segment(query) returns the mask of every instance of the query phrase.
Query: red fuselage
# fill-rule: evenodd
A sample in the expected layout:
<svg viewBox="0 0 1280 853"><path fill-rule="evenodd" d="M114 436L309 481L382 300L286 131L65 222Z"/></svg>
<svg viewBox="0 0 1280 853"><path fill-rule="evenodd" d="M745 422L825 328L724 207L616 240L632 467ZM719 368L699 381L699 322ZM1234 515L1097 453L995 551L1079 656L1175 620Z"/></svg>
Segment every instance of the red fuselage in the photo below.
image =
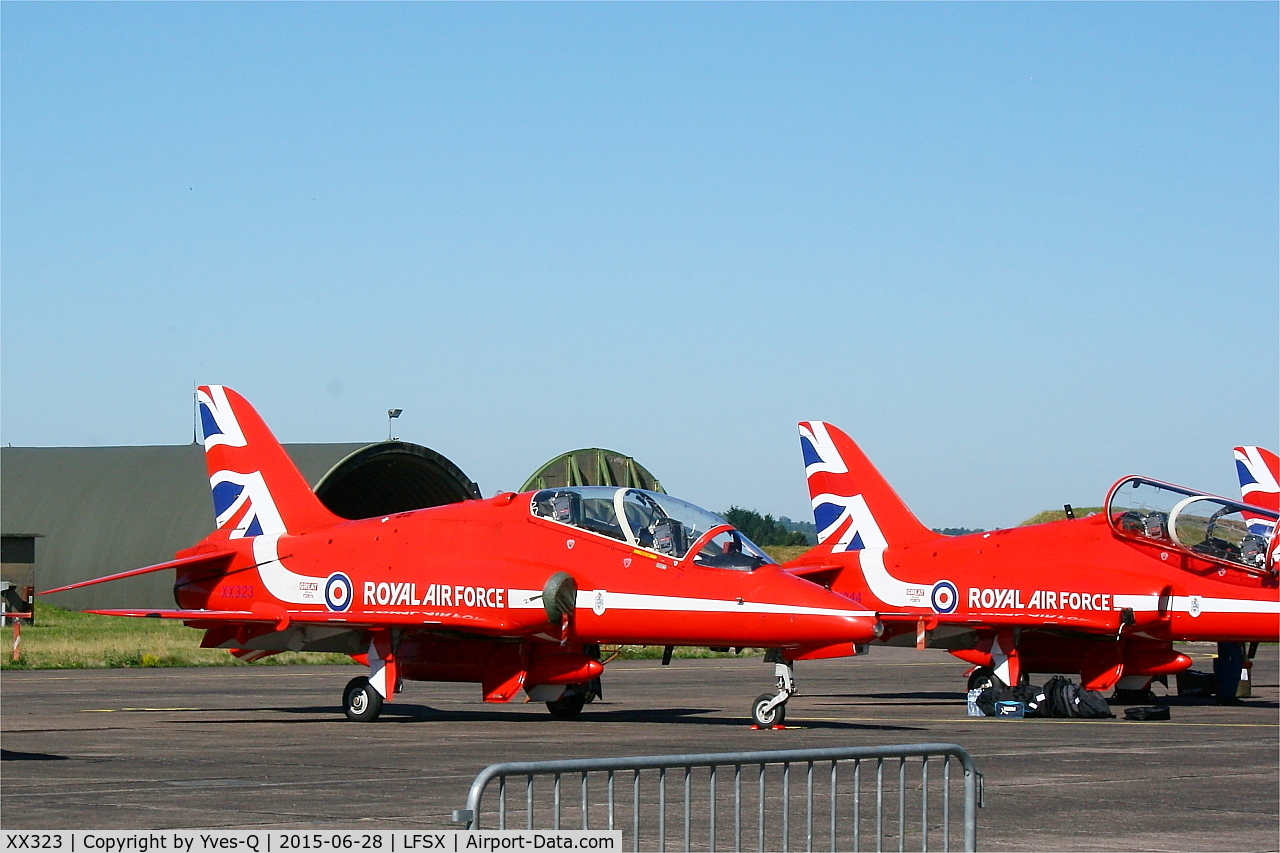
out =
<svg viewBox="0 0 1280 853"><path fill-rule="evenodd" d="M179 605L189 611L252 611L279 618L280 622L230 636L216 629L213 645L242 648L290 648L303 641L308 649L344 650L337 638L343 626L396 626L404 634L398 648L402 676L479 681L490 657L507 653L480 649L496 640L566 643L774 647L802 651L834 645L868 642L875 634L875 617L865 608L766 563L751 570L703 567L696 542L682 560L530 513L531 494L505 494L489 500L465 502L272 537L278 564L263 559L264 537L229 539L214 536L179 557L237 550L229 569L214 576L198 568L179 572L176 593ZM564 629L548 617L543 594L549 579L561 571L574 579L574 610ZM344 589L332 579L337 572L350 580L349 602L331 595Z"/></svg>

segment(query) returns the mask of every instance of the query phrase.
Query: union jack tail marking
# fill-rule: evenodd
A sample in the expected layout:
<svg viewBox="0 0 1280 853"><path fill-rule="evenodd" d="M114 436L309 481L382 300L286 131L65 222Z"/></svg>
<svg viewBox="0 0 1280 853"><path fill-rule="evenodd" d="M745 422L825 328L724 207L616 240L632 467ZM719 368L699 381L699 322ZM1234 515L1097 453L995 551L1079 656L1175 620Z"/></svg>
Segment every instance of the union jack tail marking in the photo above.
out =
<svg viewBox="0 0 1280 853"><path fill-rule="evenodd" d="M833 425L820 421L808 421L799 423L800 442L820 546L836 552L876 549L939 538L919 521L851 438Z"/></svg>
<svg viewBox="0 0 1280 853"><path fill-rule="evenodd" d="M1275 452L1256 446L1240 446L1233 449L1241 491L1242 499L1245 503L1274 511L1280 511L1280 459ZM1244 512L1251 533L1268 537L1274 529L1274 522L1251 513Z"/></svg>
<svg viewBox="0 0 1280 853"><path fill-rule="evenodd" d="M341 521L321 504L263 420L247 401L232 389L217 385L199 386L196 394L218 534L232 539L285 534Z"/></svg>

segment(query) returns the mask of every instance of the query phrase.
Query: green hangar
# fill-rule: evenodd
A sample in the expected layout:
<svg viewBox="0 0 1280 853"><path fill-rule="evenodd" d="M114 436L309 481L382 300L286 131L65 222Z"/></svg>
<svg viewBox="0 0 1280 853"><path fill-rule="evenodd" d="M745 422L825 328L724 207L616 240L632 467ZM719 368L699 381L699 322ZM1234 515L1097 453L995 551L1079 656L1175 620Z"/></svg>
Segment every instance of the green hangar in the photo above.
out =
<svg viewBox="0 0 1280 853"><path fill-rule="evenodd" d="M3 580L7 582L5 598L9 610L24 610L29 586L38 591L167 561L214 530L214 515L202 445L179 446L0 448L0 530L4 535ZM480 497L479 487L451 461L431 449L408 442L393 440L375 443L289 444L284 448L324 504L338 516L350 519L368 518ZM539 467L519 491L563 485L613 485L663 490L657 480L631 457L596 447L566 452ZM55 594L41 600L68 609L174 607L172 573L158 572Z"/></svg>
<svg viewBox="0 0 1280 853"><path fill-rule="evenodd" d="M0 522L5 542L4 579L22 590L33 583L38 591L162 562L214 531L214 517L202 446L163 446L0 449ZM339 516L355 519L439 505L480 496L477 485L445 457L427 448L406 442L390 441L373 444L292 444L284 447L325 505ZM172 574L164 571L49 596L48 602L69 609L142 607L174 607ZM28 579L34 561L34 582Z"/></svg>

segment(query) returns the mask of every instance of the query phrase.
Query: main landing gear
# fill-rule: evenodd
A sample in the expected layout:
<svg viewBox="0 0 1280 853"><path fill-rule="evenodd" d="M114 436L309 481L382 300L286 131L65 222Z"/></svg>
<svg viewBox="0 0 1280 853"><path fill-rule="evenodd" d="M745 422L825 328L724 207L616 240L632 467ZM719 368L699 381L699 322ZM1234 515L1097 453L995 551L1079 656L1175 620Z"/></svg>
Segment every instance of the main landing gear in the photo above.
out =
<svg viewBox="0 0 1280 853"><path fill-rule="evenodd" d="M588 685L570 685L559 699L545 702L552 717L558 720L569 720L574 719L579 715L589 698L588 693L589 689Z"/></svg>
<svg viewBox="0 0 1280 853"><path fill-rule="evenodd" d="M976 689L983 690L993 686L1003 686L1003 682L996 676L992 668L983 666L979 666L972 671L968 679L968 690L972 690Z"/></svg>
<svg viewBox="0 0 1280 853"><path fill-rule="evenodd" d="M569 720L577 718L586 704L603 697L601 678L597 677L588 682L568 685L558 699L545 702L552 717L558 720ZM601 653L599 644L588 644L583 647L583 653L594 661L601 661Z"/></svg>
<svg viewBox="0 0 1280 853"><path fill-rule="evenodd" d="M350 720L358 722L370 722L377 719L380 714L383 703L383 698L373 687L366 676L361 676L352 679L346 686L343 695L343 701L345 716Z"/></svg>
<svg viewBox="0 0 1280 853"><path fill-rule="evenodd" d="M969 674L967 689L972 690L976 689L983 690L993 687L1007 687L1005 682L991 667L979 666ZM1020 672L1018 678L1018 685L1028 684L1030 679L1030 673Z"/></svg>
<svg viewBox="0 0 1280 853"><path fill-rule="evenodd" d="M765 728L781 725L785 719L785 704L796 691L794 675L794 663L780 660L774 657L775 671L778 688L775 694L761 694L753 703L751 709L753 723L757 726Z"/></svg>

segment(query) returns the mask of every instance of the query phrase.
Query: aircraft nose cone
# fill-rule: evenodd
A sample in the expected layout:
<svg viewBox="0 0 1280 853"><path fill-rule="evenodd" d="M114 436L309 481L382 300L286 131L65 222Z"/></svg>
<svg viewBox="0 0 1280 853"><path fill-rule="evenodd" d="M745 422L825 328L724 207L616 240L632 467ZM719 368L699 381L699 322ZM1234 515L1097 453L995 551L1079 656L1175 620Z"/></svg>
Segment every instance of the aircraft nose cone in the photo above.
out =
<svg viewBox="0 0 1280 853"><path fill-rule="evenodd" d="M792 649L791 660L843 657L858 654L856 647L870 642L880 636L884 629L876 614L846 602L847 615L816 616L809 619L801 618L794 624L791 636L786 638L785 644Z"/></svg>
<svg viewBox="0 0 1280 853"><path fill-rule="evenodd" d="M840 595L820 587L803 591L804 602L792 622L792 629L795 634L795 641L809 643L868 643L883 635L884 627L875 613ZM799 581L809 586L815 586L806 581Z"/></svg>
<svg viewBox="0 0 1280 853"><path fill-rule="evenodd" d="M866 643L879 638L883 633L884 627L874 613L864 610L859 613L841 618L841 624L832 628L831 636L839 635L838 642L843 641L855 643Z"/></svg>

